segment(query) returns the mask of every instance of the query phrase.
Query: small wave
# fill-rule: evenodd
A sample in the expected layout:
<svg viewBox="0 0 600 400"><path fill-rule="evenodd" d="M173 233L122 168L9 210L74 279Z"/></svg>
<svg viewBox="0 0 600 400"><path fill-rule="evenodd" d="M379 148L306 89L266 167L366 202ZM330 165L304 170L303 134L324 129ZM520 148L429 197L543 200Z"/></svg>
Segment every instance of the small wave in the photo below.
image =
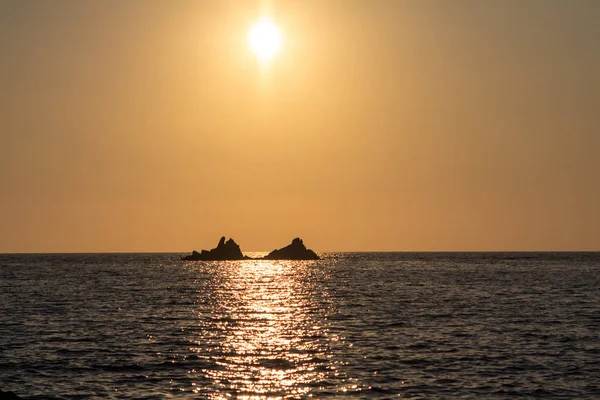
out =
<svg viewBox="0 0 600 400"><path fill-rule="evenodd" d="M265 368L273 369L278 370L289 370L296 369L295 363L285 359L261 359L257 361L259 365Z"/></svg>

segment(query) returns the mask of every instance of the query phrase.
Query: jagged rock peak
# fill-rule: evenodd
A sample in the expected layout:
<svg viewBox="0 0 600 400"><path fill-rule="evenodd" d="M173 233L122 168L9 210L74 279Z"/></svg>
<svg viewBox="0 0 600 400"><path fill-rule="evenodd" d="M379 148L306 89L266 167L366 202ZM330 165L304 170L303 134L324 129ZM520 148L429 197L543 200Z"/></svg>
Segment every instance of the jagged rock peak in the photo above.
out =
<svg viewBox="0 0 600 400"><path fill-rule="evenodd" d="M219 242L216 248L209 250L204 250L200 253L193 251L192 255L183 257L182 259L188 261L204 260L207 261L236 260L240 260L245 258L238 244L231 238L227 242L225 237L222 237Z"/></svg>
<svg viewBox="0 0 600 400"><path fill-rule="evenodd" d="M314 260L319 259L318 255L314 251L307 249L303 243L302 239L298 238L294 238L291 243L291 244L283 248L274 250L267 255L264 259L281 260Z"/></svg>

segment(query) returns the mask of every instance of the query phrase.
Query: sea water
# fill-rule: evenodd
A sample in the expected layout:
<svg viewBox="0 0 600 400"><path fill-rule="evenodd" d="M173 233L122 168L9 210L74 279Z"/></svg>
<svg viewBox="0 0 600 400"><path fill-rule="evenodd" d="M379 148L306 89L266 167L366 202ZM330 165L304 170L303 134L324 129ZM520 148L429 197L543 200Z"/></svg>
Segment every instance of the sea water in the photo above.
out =
<svg viewBox="0 0 600 400"><path fill-rule="evenodd" d="M535 397L549 399L600 398L600 253L325 253L320 261L280 261L182 262L179 254L104 254L0 255L0 390L10 390L27 399L105 399L336 398L492 398Z"/></svg>

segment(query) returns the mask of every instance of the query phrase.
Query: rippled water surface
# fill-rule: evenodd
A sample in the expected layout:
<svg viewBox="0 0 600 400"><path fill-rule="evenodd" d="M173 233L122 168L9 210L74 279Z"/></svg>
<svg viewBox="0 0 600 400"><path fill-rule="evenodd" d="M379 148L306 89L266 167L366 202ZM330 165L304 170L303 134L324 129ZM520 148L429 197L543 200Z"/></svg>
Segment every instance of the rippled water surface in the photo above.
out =
<svg viewBox="0 0 600 400"><path fill-rule="evenodd" d="M13 391L25 398L87 399L96 398L134 399L187 398L390 398L490 398L535 397L551 399L600 398L600 253L342 253L322 254L323 260L306 262L291 261L181 262L178 254L0 255L0 389Z"/></svg>

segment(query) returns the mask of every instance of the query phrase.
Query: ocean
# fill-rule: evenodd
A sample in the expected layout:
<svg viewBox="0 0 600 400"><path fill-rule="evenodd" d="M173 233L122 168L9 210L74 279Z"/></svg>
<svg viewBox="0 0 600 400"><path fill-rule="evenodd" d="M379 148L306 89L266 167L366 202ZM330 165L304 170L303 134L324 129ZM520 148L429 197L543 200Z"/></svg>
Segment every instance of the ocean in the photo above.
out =
<svg viewBox="0 0 600 400"><path fill-rule="evenodd" d="M0 389L13 391L25 399L197 399L408 398L441 399L505 398L582 399L600 398L600 253L323 253L320 261L289 261L181 262L181 254L96 254L0 255Z"/></svg>

